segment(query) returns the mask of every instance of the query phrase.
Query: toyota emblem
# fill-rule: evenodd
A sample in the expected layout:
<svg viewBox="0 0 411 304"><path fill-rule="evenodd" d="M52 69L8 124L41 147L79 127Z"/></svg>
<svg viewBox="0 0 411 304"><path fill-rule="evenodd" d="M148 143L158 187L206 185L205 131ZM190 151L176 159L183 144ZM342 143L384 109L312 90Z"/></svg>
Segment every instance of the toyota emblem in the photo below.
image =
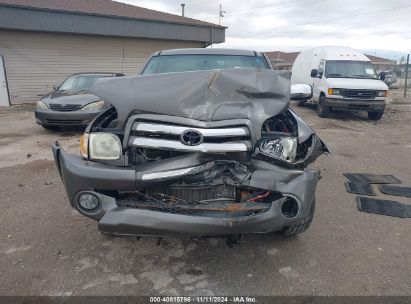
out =
<svg viewBox="0 0 411 304"><path fill-rule="evenodd" d="M190 129L183 132L180 137L181 142L186 145L191 146L195 146L201 144L203 141L203 135L199 132L195 130Z"/></svg>

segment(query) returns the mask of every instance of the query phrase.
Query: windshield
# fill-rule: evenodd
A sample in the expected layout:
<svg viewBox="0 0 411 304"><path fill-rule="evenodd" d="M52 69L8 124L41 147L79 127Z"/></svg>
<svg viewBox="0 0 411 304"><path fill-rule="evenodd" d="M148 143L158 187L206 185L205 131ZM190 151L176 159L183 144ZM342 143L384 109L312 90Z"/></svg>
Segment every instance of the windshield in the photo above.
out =
<svg viewBox="0 0 411 304"><path fill-rule="evenodd" d="M94 84L97 80L106 77L110 77L107 75L74 75L65 80L63 84L59 87L59 91L69 91L74 93L83 92L89 92Z"/></svg>
<svg viewBox="0 0 411 304"><path fill-rule="evenodd" d="M363 61L353 61L337 60L332 61L327 61L326 63L325 78L366 78L377 79L377 76L374 67L371 62Z"/></svg>
<svg viewBox="0 0 411 304"><path fill-rule="evenodd" d="M238 68L253 68L268 69L269 67L266 61L263 57L255 56L218 55L202 55L169 55L152 57L148 63L142 74L152 74L176 72L196 71L203 70Z"/></svg>

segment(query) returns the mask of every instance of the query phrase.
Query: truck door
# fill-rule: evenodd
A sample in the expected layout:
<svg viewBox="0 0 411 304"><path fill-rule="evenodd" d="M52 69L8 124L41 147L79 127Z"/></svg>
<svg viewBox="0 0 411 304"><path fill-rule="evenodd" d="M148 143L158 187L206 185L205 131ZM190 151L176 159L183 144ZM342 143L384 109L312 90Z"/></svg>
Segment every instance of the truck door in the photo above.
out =
<svg viewBox="0 0 411 304"><path fill-rule="evenodd" d="M322 59L317 69L318 71L318 77L312 78L313 94L313 100L314 102L318 102L320 93L324 90L324 86L325 80L324 82L325 65L325 61L323 60ZM320 76L321 74L321 78Z"/></svg>
<svg viewBox="0 0 411 304"><path fill-rule="evenodd" d="M0 56L0 106L8 106L10 105L9 94L7 85L7 81L6 77L4 60L2 56Z"/></svg>

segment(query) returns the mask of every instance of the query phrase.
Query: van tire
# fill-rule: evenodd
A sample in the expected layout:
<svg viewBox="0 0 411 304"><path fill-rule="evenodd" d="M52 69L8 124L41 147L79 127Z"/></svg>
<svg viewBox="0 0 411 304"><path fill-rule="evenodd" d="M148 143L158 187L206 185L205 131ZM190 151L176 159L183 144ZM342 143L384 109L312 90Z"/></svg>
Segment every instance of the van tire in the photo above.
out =
<svg viewBox="0 0 411 304"><path fill-rule="evenodd" d="M325 95L321 94L319 98L319 101L317 105L317 110L318 116L322 118L326 118L329 116L330 112L330 107L326 106L326 99Z"/></svg>
<svg viewBox="0 0 411 304"><path fill-rule="evenodd" d="M297 104L298 107L304 107L306 102L308 101L306 100L299 100Z"/></svg>
<svg viewBox="0 0 411 304"><path fill-rule="evenodd" d="M384 113L384 110L380 111L372 111L368 112L368 116L370 120L372 120L377 121L381 119Z"/></svg>
<svg viewBox="0 0 411 304"><path fill-rule="evenodd" d="M59 129L59 127L57 126L52 126L42 125L43 128L49 131L58 131Z"/></svg>
<svg viewBox="0 0 411 304"><path fill-rule="evenodd" d="M314 216L315 210L315 199L314 199L311 205L310 213L307 217L296 223L292 225L286 227L281 230L281 234L287 237L294 237L299 234L302 233L308 229L312 222Z"/></svg>

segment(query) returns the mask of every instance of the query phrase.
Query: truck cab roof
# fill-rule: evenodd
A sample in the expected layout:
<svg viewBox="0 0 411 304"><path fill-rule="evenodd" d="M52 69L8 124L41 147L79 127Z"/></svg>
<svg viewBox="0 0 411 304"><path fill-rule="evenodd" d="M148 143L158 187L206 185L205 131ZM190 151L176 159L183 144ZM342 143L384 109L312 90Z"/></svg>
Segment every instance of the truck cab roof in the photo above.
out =
<svg viewBox="0 0 411 304"><path fill-rule="evenodd" d="M351 48L339 46L321 46L323 47L318 47L311 49L314 56L319 56L323 60L345 60L366 61L370 61L370 59L362 53L357 50Z"/></svg>
<svg viewBox="0 0 411 304"><path fill-rule="evenodd" d="M233 49L221 48L184 48L182 49L174 49L164 50L156 53L152 56L157 56L162 55L160 56L175 55L222 55L245 56L263 56L261 52L252 51L248 50Z"/></svg>

